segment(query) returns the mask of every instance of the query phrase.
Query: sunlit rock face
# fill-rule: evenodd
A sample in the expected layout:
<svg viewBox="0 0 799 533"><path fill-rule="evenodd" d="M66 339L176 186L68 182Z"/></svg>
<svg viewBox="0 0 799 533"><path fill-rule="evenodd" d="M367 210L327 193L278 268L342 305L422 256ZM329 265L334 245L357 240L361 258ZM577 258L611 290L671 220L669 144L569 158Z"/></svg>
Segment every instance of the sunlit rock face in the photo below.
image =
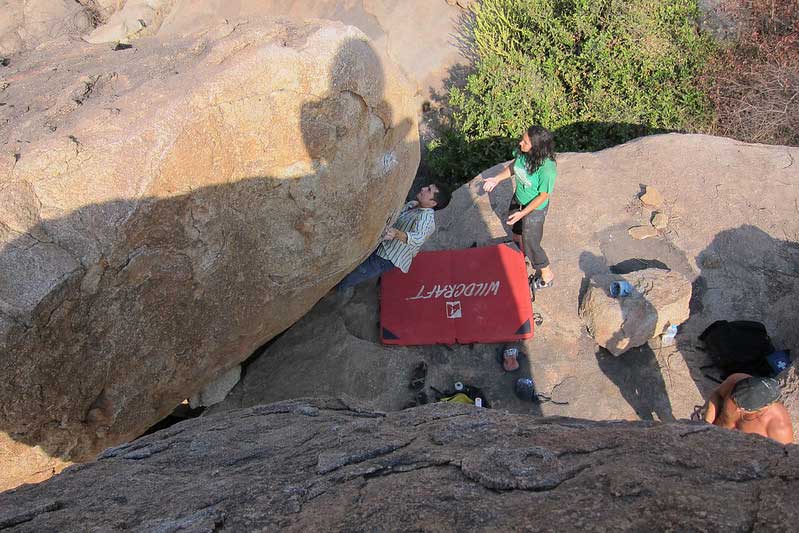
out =
<svg viewBox="0 0 799 533"><path fill-rule="evenodd" d="M432 98L431 88L439 93L446 92L445 83L464 61L458 36L467 17L462 7L451 5L443 0L242 0L231 1L201 0L82 0L92 2L101 19L97 27L83 33L83 38L94 43L112 43L124 40L134 41L139 38L154 35L165 38L194 33L227 20L233 20L243 17L285 17L301 20L314 18L337 21L357 27L365 33L376 47L388 49L390 57L409 74L423 98Z"/></svg>
<svg viewBox="0 0 799 533"><path fill-rule="evenodd" d="M2 72L0 119L0 379L0 436L8 442L29 444L49 456L82 461L107 446L133 438L210 380L249 356L255 348L293 323L371 250L394 210L401 206L420 160L412 87L394 66L380 58L359 30L332 22L276 22L260 20L233 21L191 37L173 40L141 39L127 49L85 43L67 50L51 48L17 56Z"/></svg>

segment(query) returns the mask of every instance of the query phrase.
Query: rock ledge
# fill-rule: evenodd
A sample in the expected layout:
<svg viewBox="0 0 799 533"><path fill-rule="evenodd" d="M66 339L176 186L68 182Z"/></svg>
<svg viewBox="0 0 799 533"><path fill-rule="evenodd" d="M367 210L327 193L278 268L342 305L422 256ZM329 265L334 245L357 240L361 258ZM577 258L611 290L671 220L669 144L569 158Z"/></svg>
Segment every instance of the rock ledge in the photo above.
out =
<svg viewBox="0 0 799 533"><path fill-rule="evenodd" d="M98 529L103 530L241 530L288 528L299 530L425 530L444 529L623 530L697 530L792 529L799 517L796 495L799 490L799 448L698 423L598 422L565 418L539 418L465 406L435 404L395 413L375 412L332 399L286 401L187 421L124 446L107 450L97 461L73 467L43 484L22 487L0 495L0 528L23 531Z"/></svg>

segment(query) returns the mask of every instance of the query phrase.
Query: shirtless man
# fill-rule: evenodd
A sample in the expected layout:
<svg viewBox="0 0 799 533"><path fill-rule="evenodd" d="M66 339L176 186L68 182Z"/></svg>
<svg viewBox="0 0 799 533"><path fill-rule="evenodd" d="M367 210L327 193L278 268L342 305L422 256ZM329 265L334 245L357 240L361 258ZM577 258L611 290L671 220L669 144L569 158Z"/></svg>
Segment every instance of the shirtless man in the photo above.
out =
<svg viewBox="0 0 799 533"><path fill-rule="evenodd" d="M769 378L755 377L742 373L731 374L714 392L707 403L704 420L717 426L765 436L783 444L793 443L793 431L790 417L784 406L777 401L779 394L779 386L776 380Z"/></svg>

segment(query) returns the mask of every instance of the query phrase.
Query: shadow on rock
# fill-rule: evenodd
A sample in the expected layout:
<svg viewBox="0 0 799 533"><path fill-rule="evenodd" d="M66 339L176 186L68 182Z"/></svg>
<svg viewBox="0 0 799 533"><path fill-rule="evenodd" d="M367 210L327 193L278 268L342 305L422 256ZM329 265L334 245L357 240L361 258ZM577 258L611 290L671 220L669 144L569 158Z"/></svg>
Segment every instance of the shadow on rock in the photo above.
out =
<svg viewBox="0 0 799 533"><path fill-rule="evenodd" d="M736 228L719 232L710 243L695 259L701 273L694 279L690 318L680 330L693 341L710 325L717 320L744 320L763 323L777 350L790 348L795 354L799 343L799 331L795 326L799 313L796 308L795 296L799 291L799 244L791 240L775 238L756 226L744 225ZM711 364L709 357L701 349L701 344L696 341L681 343L692 355L690 367L704 397L707 398L723 376L718 369L712 367L704 368Z"/></svg>
<svg viewBox="0 0 799 533"><path fill-rule="evenodd" d="M748 224L716 234L710 244L695 258L700 271L698 276L683 254L666 240L648 239L644 244L627 239L621 233L623 228L611 228L599 238L603 257L586 252L580 257L580 266L584 273L580 301L584 298L591 276L606 273L628 273L645 268L674 269L692 279L688 319L680 325L675 345L661 347L657 339L643 346L629 350L618 358L601 348L597 350L596 357L600 367L619 389L640 418L667 420L690 417L691 404L698 400L692 389L694 385L701 399L707 399L722 377L718 369L709 366L711 362L698 338L709 325L718 320L749 320L763 323L778 349L795 349L799 341L799 331L794 327L797 316L794 296L799 290L799 245L793 241L774 238L760 228ZM673 372L674 365L679 365L684 371ZM680 405L679 411L673 411L675 405ZM682 360L673 359L678 354Z"/></svg>
<svg viewBox="0 0 799 533"><path fill-rule="evenodd" d="M286 111L285 121L298 129L296 142L283 142L284 153L270 145L269 159L234 158L238 152L219 147L218 128L187 127L174 142L175 146L146 196L86 206L50 219L26 208L38 199L27 181L10 179L0 193L11 194L11 226L21 227L34 218L24 231L4 232L0 255L0 356L0 431L18 442L38 447L50 456L84 461L105 447L134 439L227 368L241 361L298 319L358 262L356 256L375 242L406 190L395 185L412 177L419 157L411 118L397 120L384 92L385 79L381 61L366 41L341 39L332 61L327 98L303 105L299 117ZM247 138L225 139L240 148L277 125L256 120L259 115L270 116L269 97L258 94L246 101L247 127L230 128ZM276 162L286 163L277 177L250 171ZM81 147L87 154L98 148L87 143ZM23 151L17 169L26 163Z"/></svg>
<svg viewBox="0 0 799 533"><path fill-rule="evenodd" d="M618 388L624 398L633 409L638 417L644 420L671 421L675 419L661 367L654 351L647 343L627 350L617 356L599 346L595 355L600 369ZM585 275L581 286L580 301L584 298L592 277L608 273L628 273L653 267L659 268L663 263L657 260L637 258L627 259L615 265L607 266L605 258L584 251L580 257L580 267ZM627 342L627 334L619 329L606 344L616 351L620 342ZM643 297L644 308L639 316L657 316L658 311L647 299ZM648 333L649 339L659 334L654 329Z"/></svg>
<svg viewBox="0 0 799 533"><path fill-rule="evenodd" d="M643 420L671 421L675 420L662 372L655 353L651 347L646 345L629 350L620 356L615 356L603 348L599 348L596 353L596 357L599 367L616 385L624 398L634 410L638 417Z"/></svg>

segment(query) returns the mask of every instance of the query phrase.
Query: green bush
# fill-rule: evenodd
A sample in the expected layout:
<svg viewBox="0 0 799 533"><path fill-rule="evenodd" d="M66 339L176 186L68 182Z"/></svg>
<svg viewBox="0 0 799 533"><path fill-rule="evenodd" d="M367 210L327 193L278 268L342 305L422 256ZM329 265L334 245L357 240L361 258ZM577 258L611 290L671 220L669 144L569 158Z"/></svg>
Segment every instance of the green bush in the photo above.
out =
<svg viewBox="0 0 799 533"><path fill-rule="evenodd" d="M554 131L558 151L598 150L651 132L700 129L711 120L710 102L699 87L699 77L713 49L712 40L698 31L699 11L695 0L483 0L472 7L472 20L465 28L475 62L463 88L451 87L448 104L452 110L450 127L429 145L428 164L436 178L458 182L470 178L485 167L510 157L510 150L528 125L537 123Z"/></svg>

